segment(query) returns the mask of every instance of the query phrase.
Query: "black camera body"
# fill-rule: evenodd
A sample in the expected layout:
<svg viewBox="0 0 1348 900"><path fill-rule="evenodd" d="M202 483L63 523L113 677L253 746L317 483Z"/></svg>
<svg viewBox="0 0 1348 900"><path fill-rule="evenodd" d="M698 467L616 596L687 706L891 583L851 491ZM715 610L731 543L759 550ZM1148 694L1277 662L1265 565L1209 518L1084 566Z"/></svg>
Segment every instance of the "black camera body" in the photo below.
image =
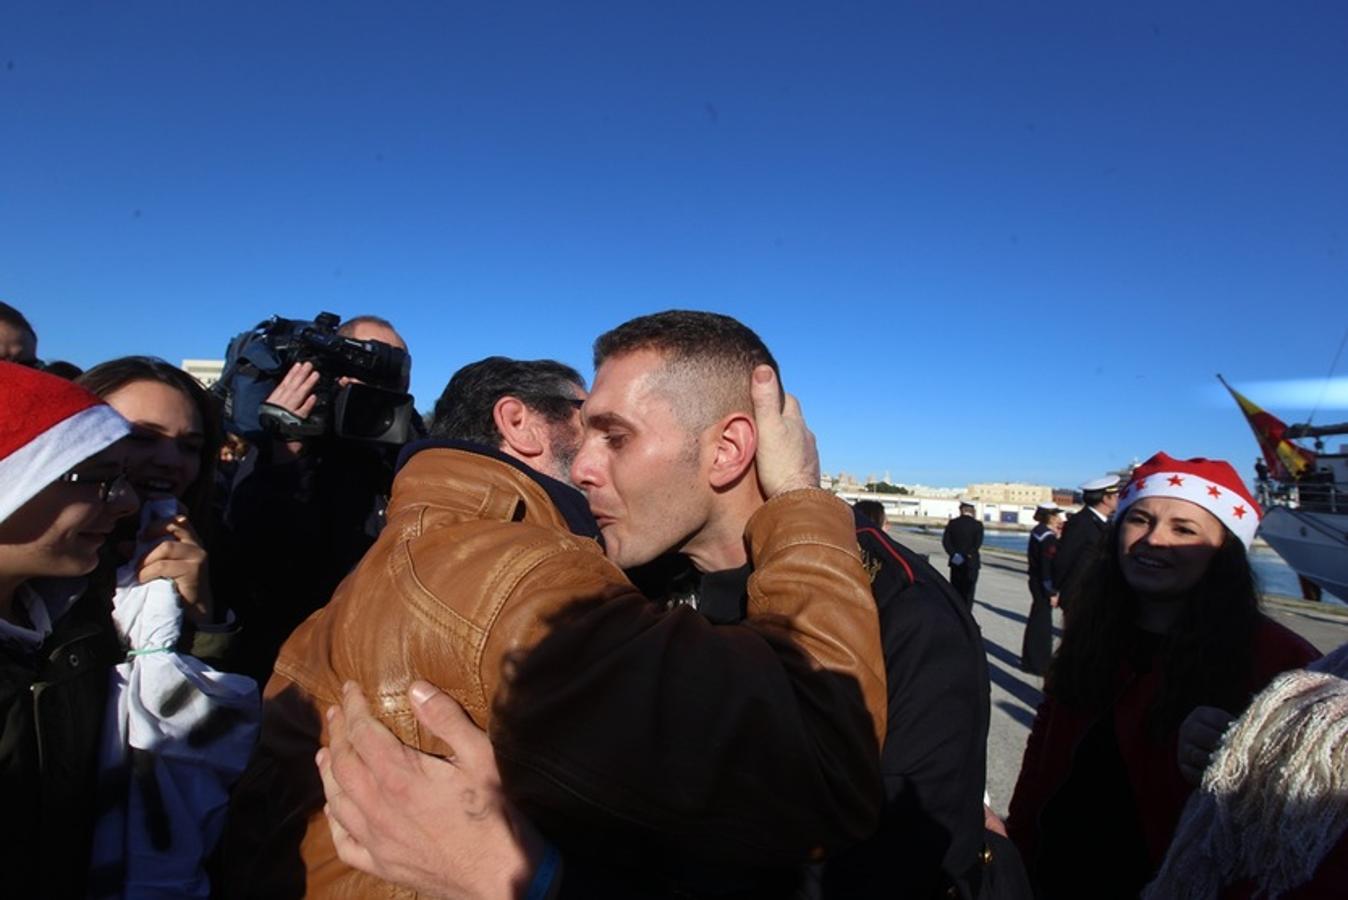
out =
<svg viewBox="0 0 1348 900"><path fill-rule="evenodd" d="M270 435L288 439L326 436L379 443L404 444L413 436L414 400L405 390L410 372L410 357L404 350L376 341L354 339L337 334L338 316L324 311L312 321L272 317L231 340L223 373L213 390L223 398L226 429L251 441ZM314 395L316 404L308 416L301 418L284 409L264 401L293 365L309 361L320 376Z"/></svg>

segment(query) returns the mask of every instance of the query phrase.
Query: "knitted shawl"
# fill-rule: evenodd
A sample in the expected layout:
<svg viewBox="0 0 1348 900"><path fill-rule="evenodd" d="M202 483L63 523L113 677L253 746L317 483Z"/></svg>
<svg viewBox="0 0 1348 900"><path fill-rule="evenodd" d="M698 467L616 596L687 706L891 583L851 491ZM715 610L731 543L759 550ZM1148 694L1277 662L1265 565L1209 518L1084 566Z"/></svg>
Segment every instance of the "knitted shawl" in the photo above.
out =
<svg viewBox="0 0 1348 900"><path fill-rule="evenodd" d="M1282 674L1254 699L1245 713L1230 726L1203 777L1201 786L1189 799L1162 867L1143 895L1144 900L1179 898L1210 900L1225 886L1247 879L1255 886L1255 896L1275 898L1309 881L1325 856L1348 828L1348 648L1348 643L1307 668Z"/></svg>

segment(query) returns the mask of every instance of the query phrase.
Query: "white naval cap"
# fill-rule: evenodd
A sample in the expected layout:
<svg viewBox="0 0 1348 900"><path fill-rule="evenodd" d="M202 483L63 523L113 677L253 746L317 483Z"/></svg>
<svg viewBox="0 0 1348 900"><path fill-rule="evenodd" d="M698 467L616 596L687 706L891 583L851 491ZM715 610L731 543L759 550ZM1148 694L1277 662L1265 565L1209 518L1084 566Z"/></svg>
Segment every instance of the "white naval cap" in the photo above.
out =
<svg viewBox="0 0 1348 900"><path fill-rule="evenodd" d="M1121 488L1119 476L1103 476L1091 480L1081 485L1081 491L1110 491L1112 488L1115 492Z"/></svg>

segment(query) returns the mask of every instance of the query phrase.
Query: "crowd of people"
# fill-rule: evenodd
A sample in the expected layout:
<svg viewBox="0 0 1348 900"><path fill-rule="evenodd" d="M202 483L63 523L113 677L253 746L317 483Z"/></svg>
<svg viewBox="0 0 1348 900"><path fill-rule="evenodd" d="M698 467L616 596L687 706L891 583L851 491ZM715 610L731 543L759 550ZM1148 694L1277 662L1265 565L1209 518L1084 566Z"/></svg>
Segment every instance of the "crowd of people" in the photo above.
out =
<svg viewBox="0 0 1348 900"><path fill-rule="evenodd" d="M1348 880L1348 669L1262 614L1247 556L1261 511L1229 464L1156 454L1124 484L1087 484L1087 506L1061 529L1061 510L1043 509L1029 545L1031 610L1022 665L1046 680L1006 822L984 803L990 678L973 607L983 526L964 508L945 535L950 581L886 530L883 509L853 508L821 488L815 442L766 345L744 324L717 313L672 311L630 319L595 340L593 385L561 362L487 356L456 371L424 423L367 440L309 426L354 412L361 376L324 371L324 358L253 360L258 409L244 410L243 390L211 393L166 361L131 355L80 370L40 363L36 330L16 309L0 303L0 646L0 790L8 801L0 848L15 896L450 897L966 898L1343 896ZM359 315L331 335L353 359L391 360L387 397L407 389L408 345L387 320ZM1066 612L1062 644L1052 652L1052 607Z"/></svg>

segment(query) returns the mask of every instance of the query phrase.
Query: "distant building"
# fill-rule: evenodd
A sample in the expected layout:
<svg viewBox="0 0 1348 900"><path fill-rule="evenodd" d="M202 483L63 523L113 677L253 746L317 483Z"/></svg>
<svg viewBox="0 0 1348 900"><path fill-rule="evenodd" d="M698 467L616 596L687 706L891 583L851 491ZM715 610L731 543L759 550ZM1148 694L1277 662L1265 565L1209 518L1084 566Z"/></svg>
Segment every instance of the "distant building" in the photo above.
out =
<svg viewBox="0 0 1348 900"><path fill-rule="evenodd" d="M903 494L871 492L859 489L840 488L836 483L833 490L840 498L851 504L861 500L871 500L879 502L884 509L887 517L892 522L904 519L930 519L944 521L958 514L958 501L952 498L940 498Z"/></svg>
<svg viewBox="0 0 1348 900"><path fill-rule="evenodd" d="M224 365L224 360L184 359L181 364L181 368L196 379L203 387L209 388L218 381L223 371Z"/></svg>
<svg viewBox="0 0 1348 900"><path fill-rule="evenodd" d="M1034 505L1052 502L1054 492L1050 486L1000 482L1001 483L968 484L965 494L970 499L992 504Z"/></svg>

